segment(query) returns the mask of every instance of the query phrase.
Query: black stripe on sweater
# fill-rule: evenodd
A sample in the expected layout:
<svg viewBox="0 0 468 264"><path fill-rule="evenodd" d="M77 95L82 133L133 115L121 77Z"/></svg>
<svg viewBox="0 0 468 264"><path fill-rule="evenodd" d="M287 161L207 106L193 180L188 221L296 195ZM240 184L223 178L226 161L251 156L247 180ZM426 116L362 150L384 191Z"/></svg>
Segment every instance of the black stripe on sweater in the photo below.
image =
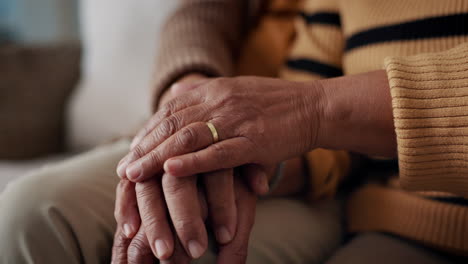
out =
<svg viewBox="0 0 468 264"><path fill-rule="evenodd" d="M287 67L292 69L309 73L314 73L322 76L328 78L342 76L344 72L340 68L330 65L322 63L318 61L309 59L295 59L293 60L291 59L286 62Z"/></svg>
<svg viewBox="0 0 468 264"><path fill-rule="evenodd" d="M458 14L434 17L417 20L399 24L380 27L361 32L351 36L346 42L346 51L366 45L380 43L389 41L410 40L433 38L453 36L468 35L468 13L461 13L463 14Z"/></svg>
<svg viewBox="0 0 468 264"><path fill-rule="evenodd" d="M300 13L301 17L305 20L307 24L322 24L340 26L341 22L340 17L338 13L326 12L317 12L319 13L308 14L304 13Z"/></svg>

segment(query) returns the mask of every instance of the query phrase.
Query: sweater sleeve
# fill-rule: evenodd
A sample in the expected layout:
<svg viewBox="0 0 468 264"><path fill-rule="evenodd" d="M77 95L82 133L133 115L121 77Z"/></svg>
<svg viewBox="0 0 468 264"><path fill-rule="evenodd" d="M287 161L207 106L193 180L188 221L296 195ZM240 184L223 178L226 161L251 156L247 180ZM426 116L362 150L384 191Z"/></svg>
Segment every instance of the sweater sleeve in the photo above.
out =
<svg viewBox="0 0 468 264"><path fill-rule="evenodd" d="M387 58L385 63L391 90L395 126L397 137L401 186L407 190L416 191L441 191L448 192L468 198L468 42L448 51L400 58Z"/></svg>
<svg viewBox="0 0 468 264"><path fill-rule="evenodd" d="M233 74L235 56L239 49L250 18L259 10L261 0L250 1L244 0L183 0L175 12L168 20L162 30L155 71L153 90L153 109L156 109L159 98L163 91L172 83L185 74L195 72L211 76L229 76Z"/></svg>

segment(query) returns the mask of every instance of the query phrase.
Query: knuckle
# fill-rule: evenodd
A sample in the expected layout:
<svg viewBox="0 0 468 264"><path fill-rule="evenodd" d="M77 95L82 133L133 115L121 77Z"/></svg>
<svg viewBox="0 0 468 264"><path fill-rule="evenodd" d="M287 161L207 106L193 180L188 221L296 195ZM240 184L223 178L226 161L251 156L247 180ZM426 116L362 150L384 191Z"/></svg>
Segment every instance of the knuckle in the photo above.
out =
<svg viewBox="0 0 468 264"><path fill-rule="evenodd" d="M158 118L164 118L170 116L172 114L172 110L174 107L174 102L171 100L163 105L158 112Z"/></svg>
<svg viewBox="0 0 468 264"><path fill-rule="evenodd" d="M116 249L127 249L129 243L129 239L121 232L117 232L114 238L113 248Z"/></svg>
<svg viewBox="0 0 468 264"><path fill-rule="evenodd" d="M223 162L229 158L229 154L226 148L223 146L219 144L214 144L212 146L216 154L216 156L219 162Z"/></svg>
<svg viewBox="0 0 468 264"><path fill-rule="evenodd" d="M163 120L160 125L160 133L163 135L170 135L174 134L177 130L178 121L176 117L173 115L170 116L164 119Z"/></svg>
<svg viewBox="0 0 468 264"><path fill-rule="evenodd" d="M150 183L146 182L142 183L140 183L136 184L136 188L135 186L137 197L140 199L138 200L146 201L148 204L151 200L151 196L152 198L154 194L155 195L150 185Z"/></svg>
<svg viewBox="0 0 468 264"><path fill-rule="evenodd" d="M154 151L150 151L152 152L148 153L148 156L152 166L156 166L161 163L160 153L159 155L158 152Z"/></svg>
<svg viewBox="0 0 468 264"><path fill-rule="evenodd" d="M191 234L194 234L196 229L194 225L194 222L192 217L184 216L179 216L172 219L174 227L177 231L177 233L180 237L184 237L191 236Z"/></svg>
<svg viewBox="0 0 468 264"><path fill-rule="evenodd" d="M146 230L148 234L156 234L161 233L162 228L167 224L165 217L155 214L149 212L145 210L142 213L142 218L144 223L145 229Z"/></svg>
<svg viewBox="0 0 468 264"><path fill-rule="evenodd" d="M132 153L132 155L134 158L135 156L137 160L138 159L144 156L145 155L145 151L141 145L139 145L141 144L137 145L133 148Z"/></svg>
<svg viewBox="0 0 468 264"><path fill-rule="evenodd" d="M162 135L159 135L158 131L153 131L152 133L148 134L148 138L149 137L151 142L153 143L151 144L157 144L155 143L159 142L160 136Z"/></svg>
<svg viewBox="0 0 468 264"><path fill-rule="evenodd" d="M177 140L181 146L187 147L192 146L195 144L196 144L198 136L197 135L193 128L189 127L186 127L181 130Z"/></svg>
<svg viewBox="0 0 468 264"><path fill-rule="evenodd" d="M185 183L184 179L179 179L172 176L168 176L166 175L163 179L163 186L164 192L166 195L170 195L174 196L184 192L185 187Z"/></svg>
<svg viewBox="0 0 468 264"><path fill-rule="evenodd" d="M144 257L147 252L147 250L144 245L143 241L139 238L137 237L136 236L130 244L128 248L127 256L128 256L129 263L140 263L140 260Z"/></svg>
<svg viewBox="0 0 468 264"><path fill-rule="evenodd" d="M200 167L202 166L200 166L201 162L200 164L201 159L198 153L196 152L194 153L192 153L191 158L192 166L193 166L195 170L200 171Z"/></svg>

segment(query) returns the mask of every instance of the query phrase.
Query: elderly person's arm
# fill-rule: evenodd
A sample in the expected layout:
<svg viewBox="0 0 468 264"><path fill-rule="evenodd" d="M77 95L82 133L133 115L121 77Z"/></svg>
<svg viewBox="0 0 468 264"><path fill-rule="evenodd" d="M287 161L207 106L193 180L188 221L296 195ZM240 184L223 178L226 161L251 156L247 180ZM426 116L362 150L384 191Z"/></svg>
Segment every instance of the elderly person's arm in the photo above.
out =
<svg viewBox="0 0 468 264"><path fill-rule="evenodd" d="M174 147L162 155L161 162L144 163L145 156L128 167L144 165L140 180L163 168L172 175L182 177L189 174L248 164L267 166L316 148L344 149L369 155L386 156L399 156L403 187L414 190L425 190L444 191L467 197L468 189L466 151L465 147L468 123L468 115L466 110L468 90L466 83L468 76L468 43L446 52L422 55L406 58L391 58L387 60L386 70L377 71L331 79L300 83L253 77L219 79L199 87L197 92L175 100L170 108L183 105L196 111L204 111L200 118L214 123L221 136L222 141L216 144L209 143L210 131L183 122L184 116L178 116L178 132L157 147L163 150L166 144ZM200 146L191 146L174 143L185 129L190 129ZM225 113L236 112L235 118ZM229 162L219 163L227 158ZM204 148L197 152L196 147Z"/></svg>

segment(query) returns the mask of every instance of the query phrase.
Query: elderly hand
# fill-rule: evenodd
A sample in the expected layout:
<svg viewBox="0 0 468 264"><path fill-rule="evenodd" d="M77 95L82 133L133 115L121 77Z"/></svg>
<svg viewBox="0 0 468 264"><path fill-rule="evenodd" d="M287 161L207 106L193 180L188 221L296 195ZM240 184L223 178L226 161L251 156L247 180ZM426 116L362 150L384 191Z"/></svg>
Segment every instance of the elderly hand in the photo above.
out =
<svg viewBox="0 0 468 264"><path fill-rule="evenodd" d="M153 242L149 244L155 255L162 259L166 259L172 254L173 244L172 238L168 232L163 232L159 230L168 230L165 215L165 206L160 202L164 193L172 222L179 238L183 241L185 249L194 258L199 257L205 250L207 246L206 232L200 216L197 212L198 205L194 196L196 192L195 177L185 180L165 176L162 182L163 191L153 179L151 184L144 183L136 185L141 200L139 209L142 216L143 226L147 230L148 240ZM233 259L240 257L239 253L229 254L230 248L237 247L236 251L242 250L246 252L250 227L246 235L236 236L237 212L234 195L232 168L209 173L203 175L203 181L205 186L206 198L209 205L210 219L218 241L223 247L220 256L226 255ZM135 197L135 190L119 191L118 194L116 208L116 217L119 223L119 232L125 234L127 238L131 238L139 228L140 220L136 206L136 198L128 198L131 196ZM162 98L163 102L197 87L205 78L200 75L189 75L172 87ZM260 191L265 192L266 180L256 167L245 168L245 174L250 174L251 185L260 186ZM193 84L189 86L179 85L188 82ZM245 226L240 226L240 230L246 230ZM239 237L228 245L234 237ZM172 259L178 255L176 250ZM124 182L123 186L128 186L128 182ZM132 254L132 258L137 254Z"/></svg>
<svg viewBox="0 0 468 264"><path fill-rule="evenodd" d="M190 263L191 258L187 254L176 235L173 239L171 228L167 226L166 215L166 209L164 205L164 198L161 194L160 186L151 181L138 184L141 185L135 190L135 184L123 178L117 188L117 195L115 213L115 217L117 221L117 230L114 239L112 258L112 264L151 263L155 263L156 257L160 259L162 263ZM157 215L152 219L161 230L147 230L145 226L140 224L137 201L136 196L140 197L139 203L144 203L151 202L150 206L142 205L147 207L149 212ZM165 245L157 244L150 245L149 238L155 235L161 235L165 235L174 245L174 249L168 252L169 248L161 248L161 246L165 247ZM139 223L134 226L138 231L136 234L129 233L128 226L130 222ZM136 190L139 192L137 196ZM170 258L170 261L165 261Z"/></svg>
<svg viewBox="0 0 468 264"><path fill-rule="evenodd" d="M135 186L136 185L123 178L117 188L118 198L116 201L116 218L118 225L114 240L112 263L116 264L139 263L154 263L155 259L155 254L162 260L161 263L190 263L191 257L186 252L177 237L175 237L174 253L170 256L161 256L154 252L149 242L149 238L152 232L159 231L154 229L150 230L143 224L135 236L129 238L125 233L123 223L136 220L133 217L138 216L136 205ZM254 222L255 212L256 196L250 192L244 183L242 183L242 178L236 177L234 184L235 186L236 206L243 209L243 214L237 214L238 229L231 243L223 245L220 245L217 263L245 263L247 255L250 232ZM164 217L166 212L160 212L161 206L160 202L154 202L160 193L160 191L156 190L157 186L150 182L145 182L138 185L145 185L136 188L139 207L150 213L157 214L150 217L155 222ZM206 219L207 207L201 194L198 199L192 200L189 205L199 208L197 203L200 202L202 218ZM183 180L171 176L167 176L175 181ZM171 232L170 228L163 227L165 232ZM242 173L249 173L249 170L244 169Z"/></svg>
<svg viewBox="0 0 468 264"><path fill-rule="evenodd" d="M220 78L197 84L197 89L168 102L154 116L142 133L136 138L133 149L121 163L120 173L125 174L132 181L139 182L150 178L154 175L164 171L174 176L184 176L230 168L252 163L263 171L286 159L299 155L315 147L319 121L322 110L321 96L323 92L319 83L299 83L267 78L251 77L239 77L237 78ZM205 122L213 124L219 136L220 142L214 142L214 135Z"/></svg>

